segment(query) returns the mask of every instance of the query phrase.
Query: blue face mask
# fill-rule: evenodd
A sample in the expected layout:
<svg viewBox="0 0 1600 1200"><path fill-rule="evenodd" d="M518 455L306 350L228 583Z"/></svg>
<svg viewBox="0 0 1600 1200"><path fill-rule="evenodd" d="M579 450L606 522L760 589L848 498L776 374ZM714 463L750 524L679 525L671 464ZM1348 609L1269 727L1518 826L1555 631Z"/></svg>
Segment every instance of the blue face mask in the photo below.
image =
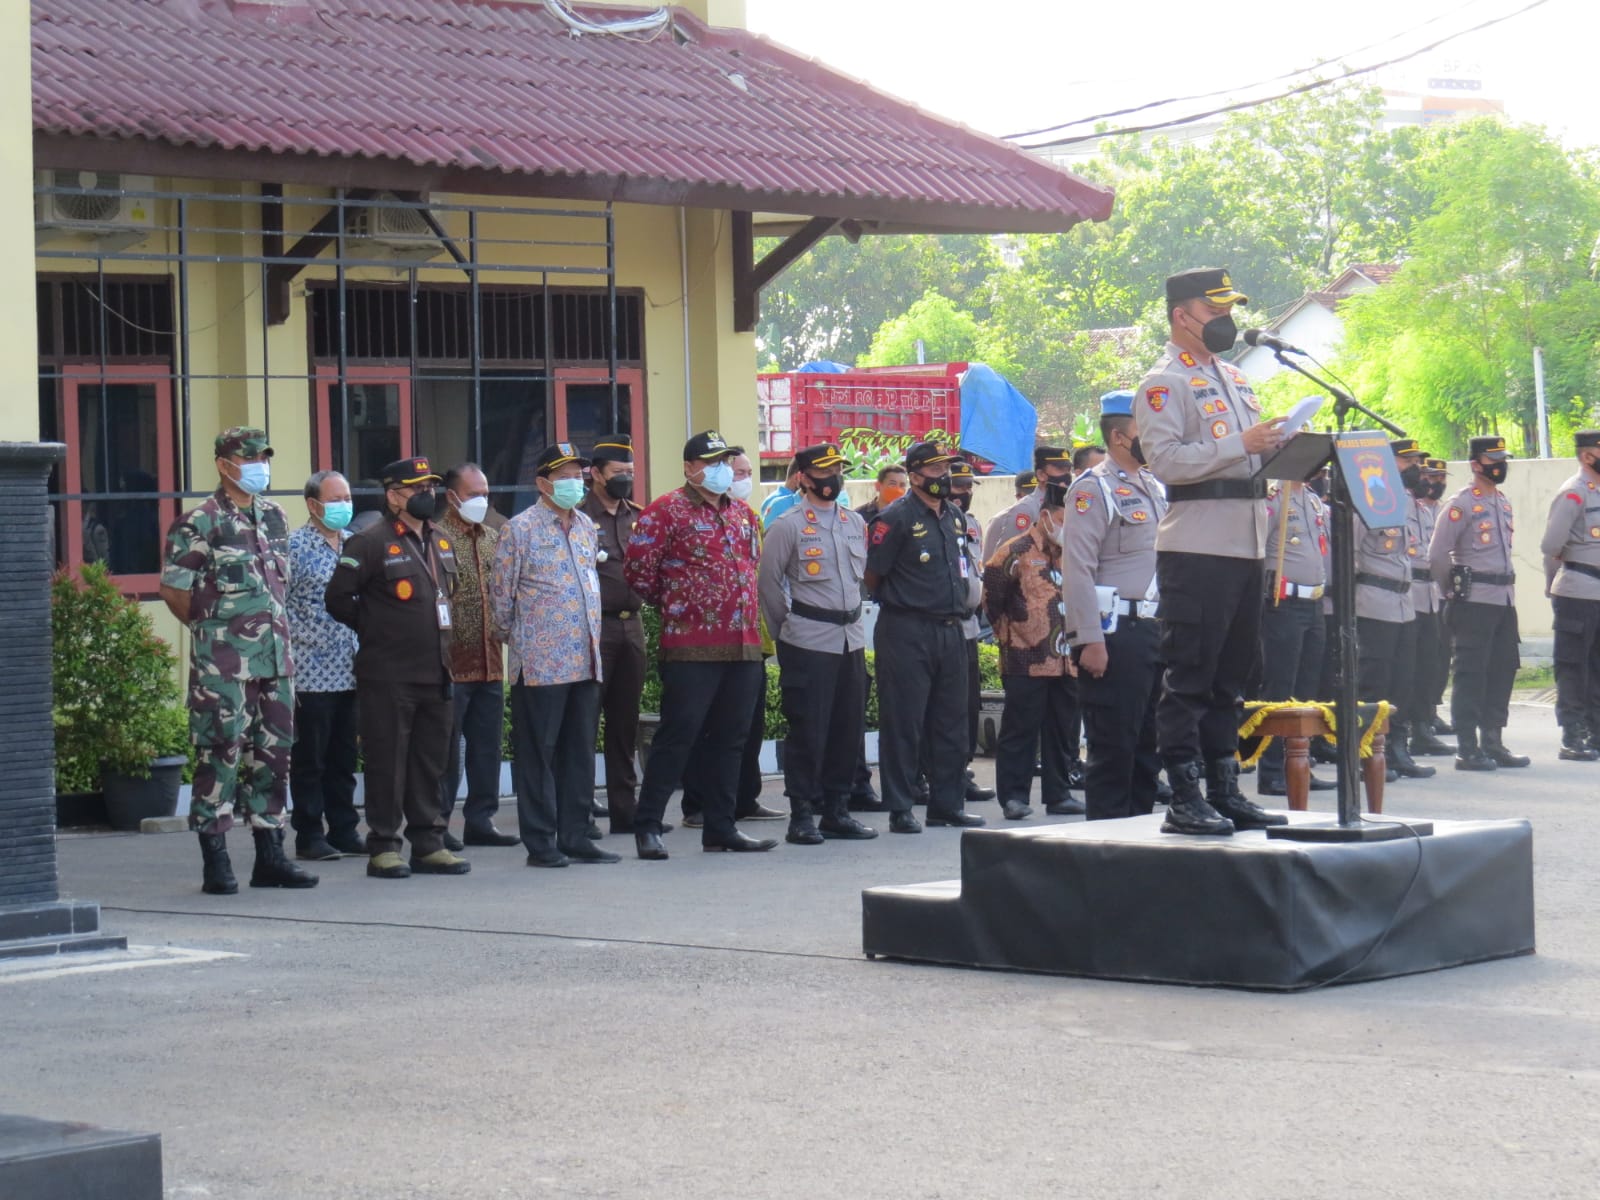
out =
<svg viewBox="0 0 1600 1200"><path fill-rule="evenodd" d="M564 478L552 481L553 487L551 498L556 507L566 510L573 509L583 501L586 491L582 478Z"/></svg>
<svg viewBox="0 0 1600 1200"><path fill-rule="evenodd" d="M265 492L270 484L270 465L265 462L249 462L238 464L239 475L237 481L237 486L246 493L253 496Z"/></svg>
<svg viewBox="0 0 1600 1200"><path fill-rule="evenodd" d="M335 530L341 530L348 526L353 517L353 501L332 501L323 504L323 510L322 523L329 528Z"/></svg>
<svg viewBox="0 0 1600 1200"><path fill-rule="evenodd" d="M700 486L716 495L726 494L732 486L734 479L733 468L725 461L719 461L708 466L701 481Z"/></svg>

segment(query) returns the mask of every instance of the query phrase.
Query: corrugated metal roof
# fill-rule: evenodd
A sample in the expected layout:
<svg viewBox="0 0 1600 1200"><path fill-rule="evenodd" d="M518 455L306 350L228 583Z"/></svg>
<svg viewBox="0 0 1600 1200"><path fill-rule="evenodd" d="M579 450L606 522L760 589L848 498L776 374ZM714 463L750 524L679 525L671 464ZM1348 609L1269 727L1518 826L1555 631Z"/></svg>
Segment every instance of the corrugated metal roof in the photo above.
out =
<svg viewBox="0 0 1600 1200"><path fill-rule="evenodd" d="M616 35L572 36L543 5L473 0L309 0L298 8L223 0L32 0L34 124L41 153L94 138L90 149L135 143L317 159L387 161L434 169L439 187L495 172L507 177L497 189L678 204L717 202L717 206L997 230L1061 229L1110 214L1112 192L1009 145L928 114L747 31L710 28L678 9L669 28L652 40ZM587 9L593 19L614 19L622 9Z"/></svg>

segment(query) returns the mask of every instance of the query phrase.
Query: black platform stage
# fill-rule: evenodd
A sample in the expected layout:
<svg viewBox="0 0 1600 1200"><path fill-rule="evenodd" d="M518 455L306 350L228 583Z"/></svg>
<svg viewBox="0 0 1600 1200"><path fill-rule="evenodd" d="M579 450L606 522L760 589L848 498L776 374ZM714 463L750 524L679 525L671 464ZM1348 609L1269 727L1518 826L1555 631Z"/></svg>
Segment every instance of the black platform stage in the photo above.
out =
<svg viewBox="0 0 1600 1200"><path fill-rule="evenodd" d="M867 956L1138 981L1295 991L1324 983L1372 980L1527 953L1535 950L1531 828L1527 821L1434 821L1432 836L1367 843L1328 844L1269 839L1260 831L1213 838L1161 834L1161 814L1123 820L967 831L961 836L961 880L867 889L863 894L863 942ZM1293 822L1326 822L1326 814L1290 813Z"/></svg>
<svg viewBox="0 0 1600 1200"><path fill-rule="evenodd" d="M78 1123L40 1120L0 1113L0 1199L13 1200L95 1200L109 1196L121 1200L162 1200L163 1190L160 1135L107 1130Z"/></svg>

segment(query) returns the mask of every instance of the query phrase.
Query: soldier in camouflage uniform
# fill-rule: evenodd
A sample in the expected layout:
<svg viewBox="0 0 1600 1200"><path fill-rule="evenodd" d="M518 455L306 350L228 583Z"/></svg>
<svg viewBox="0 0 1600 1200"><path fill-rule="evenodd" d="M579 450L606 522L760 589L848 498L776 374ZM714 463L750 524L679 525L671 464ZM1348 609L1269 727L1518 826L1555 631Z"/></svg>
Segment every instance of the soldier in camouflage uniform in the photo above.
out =
<svg viewBox="0 0 1600 1200"><path fill-rule="evenodd" d="M188 700L191 738L197 749L189 825L198 832L204 861L203 890L216 895L238 891L224 841L237 811L249 820L257 854L250 883L254 887L308 888L319 882L284 857L282 824L293 735L292 666L286 608L288 523L284 509L264 496L270 480L271 447L263 429L233 426L217 436L214 449L221 484L211 497L182 516L168 531L159 594L193 636Z"/></svg>

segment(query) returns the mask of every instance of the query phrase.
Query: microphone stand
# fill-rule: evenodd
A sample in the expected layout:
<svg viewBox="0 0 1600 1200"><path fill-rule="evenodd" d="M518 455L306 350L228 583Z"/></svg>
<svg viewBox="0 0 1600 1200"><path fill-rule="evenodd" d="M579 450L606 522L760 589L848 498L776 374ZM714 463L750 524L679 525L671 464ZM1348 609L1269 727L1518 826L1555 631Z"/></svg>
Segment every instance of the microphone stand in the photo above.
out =
<svg viewBox="0 0 1600 1200"><path fill-rule="evenodd" d="M1365 824L1362 819L1360 736L1357 701L1357 670L1355 516L1347 480L1336 452L1331 455L1332 479L1331 497L1333 545L1332 564L1332 596L1335 619L1336 660L1338 665L1335 703L1338 825L1298 824L1269 828L1268 837L1321 841L1372 841L1407 835L1404 826ZM1282 366L1301 375L1327 390L1335 398L1335 418L1340 435L1344 433L1349 412L1359 412L1398 438L1407 436L1404 430L1359 403L1353 396L1285 357L1283 350L1275 350L1275 357Z"/></svg>

